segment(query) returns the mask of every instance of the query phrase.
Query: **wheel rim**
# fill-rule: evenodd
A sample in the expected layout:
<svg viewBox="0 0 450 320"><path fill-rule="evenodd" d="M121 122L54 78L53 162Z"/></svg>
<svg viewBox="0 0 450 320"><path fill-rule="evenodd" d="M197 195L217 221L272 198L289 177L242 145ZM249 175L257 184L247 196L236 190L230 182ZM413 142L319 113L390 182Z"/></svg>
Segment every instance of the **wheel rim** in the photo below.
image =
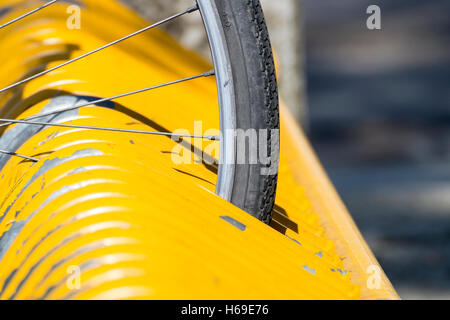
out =
<svg viewBox="0 0 450 320"><path fill-rule="evenodd" d="M234 164L236 157L236 141L233 136L226 133L233 132L236 128L236 108L234 96L235 96L231 66L224 34L222 28L219 14L214 2L210 0L198 0L199 9L204 23L210 46L213 61L216 75L217 86L219 101L221 138L220 147L220 158L216 188L216 194L230 202L233 188L235 169Z"/></svg>

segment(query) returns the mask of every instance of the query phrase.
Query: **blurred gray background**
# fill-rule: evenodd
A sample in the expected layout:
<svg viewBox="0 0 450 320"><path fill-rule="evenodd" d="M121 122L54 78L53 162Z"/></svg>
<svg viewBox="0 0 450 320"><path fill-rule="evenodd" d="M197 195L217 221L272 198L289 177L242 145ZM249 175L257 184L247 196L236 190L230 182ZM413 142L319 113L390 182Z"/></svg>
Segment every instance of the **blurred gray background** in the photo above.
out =
<svg viewBox="0 0 450 320"><path fill-rule="evenodd" d="M307 74L310 138L323 163L366 239L402 298L450 298L450 41L450 1L438 0L397 0L393 1L341 0L305 0L302 7L306 26ZM371 3L381 7L382 31L371 31L366 28L366 9Z"/></svg>
<svg viewBox="0 0 450 320"><path fill-rule="evenodd" d="M450 299L450 41L449 0L262 0L280 65L280 93L307 132L320 158L369 244L402 298L409 299ZM207 55L207 46L198 16L186 17L182 25L172 24L167 28L185 44ZM154 21L187 6L187 0L123 0ZM369 5L377 5L381 7L382 30L369 31L366 26L366 10Z"/></svg>

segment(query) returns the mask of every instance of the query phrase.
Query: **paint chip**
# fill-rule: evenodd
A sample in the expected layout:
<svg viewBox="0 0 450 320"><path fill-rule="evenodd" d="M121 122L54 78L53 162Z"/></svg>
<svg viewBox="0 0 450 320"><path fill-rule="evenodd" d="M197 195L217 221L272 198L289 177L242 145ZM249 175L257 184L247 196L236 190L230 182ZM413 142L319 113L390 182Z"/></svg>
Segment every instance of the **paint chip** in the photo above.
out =
<svg viewBox="0 0 450 320"><path fill-rule="evenodd" d="M237 228L242 231L245 231L247 226L238 221L228 216L221 216L220 218L224 220Z"/></svg>
<svg viewBox="0 0 450 320"><path fill-rule="evenodd" d="M306 264L305 266L304 264L303 269L309 272L314 275L316 274L316 273L315 269L309 268Z"/></svg>
<svg viewBox="0 0 450 320"><path fill-rule="evenodd" d="M336 270L343 275L347 275L348 272L344 270L338 269Z"/></svg>
<svg viewBox="0 0 450 320"><path fill-rule="evenodd" d="M68 176L74 175L80 173L87 171L88 170L84 167L80 167L78 168L77 168L68 173Z"/></svg>
<svg viewBox="0 0 450 320"><path fill-rule="evenodd" d="M293 241L301 246L303 245L298 241L297 240L286 235L286 237Z"/></svg>

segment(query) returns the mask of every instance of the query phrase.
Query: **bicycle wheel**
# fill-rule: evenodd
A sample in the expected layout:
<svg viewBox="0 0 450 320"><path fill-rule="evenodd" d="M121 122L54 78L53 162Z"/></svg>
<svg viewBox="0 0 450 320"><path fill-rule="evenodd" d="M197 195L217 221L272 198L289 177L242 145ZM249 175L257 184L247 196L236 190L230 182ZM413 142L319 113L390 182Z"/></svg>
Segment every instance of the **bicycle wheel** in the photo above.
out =
<svg viewBox="0 0 450 320"><path fill-rule="evenodd" d="M270 222L275 197L278 165L279 139L278 131L279 127L278 100L274 63L267 29L259 0L198 0L196 4L182 12L73 59L24 79L0 90L0 94L27 82L91 55L118 43L184 15L199 10L207 33L213 58L219 98L221 141L216 190L218 195L266 223ZM154 89L204 76L210 76L214 73L207 73L108 98L91 99L70 109L91 105L101 106L103 102L128 95ZM10 143L10 137L5 138L8 149L2 151L9 156L17 156L16 152L20 146L36 134L36 130L26 130L19 135L15 135L14 142ZM31 120L67 111L67 105L52 105L52 111L43 113L24 119L24 124L39 125L39 121L31 124ZM43 9L59 1L50 1L38 9ZM107 128L84 127L85 129L102 130ZM7 27L10 23L0 26ZM108 128L113 131L118 129Z"/></svg>

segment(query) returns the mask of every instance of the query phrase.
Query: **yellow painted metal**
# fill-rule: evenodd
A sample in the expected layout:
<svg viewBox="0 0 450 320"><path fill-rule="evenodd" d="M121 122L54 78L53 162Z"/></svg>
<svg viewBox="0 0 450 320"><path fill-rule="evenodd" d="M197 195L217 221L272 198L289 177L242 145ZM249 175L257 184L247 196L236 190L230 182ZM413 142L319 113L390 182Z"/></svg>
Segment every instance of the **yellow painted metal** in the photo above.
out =
<svg viewBox="0 0 450 320"><path fill-rule="evenodd" d="M366 272L370 266L379 266L339 199L302 134L287 111L282 107L282 147L279 186L272 225L268 226L214 195L216 176L214 168L203 163L175 164L172 158L178 153L197 159L191 152L191 144L217 158L218 142L183 139L182 143L163 137L50 127L44 128L19 148L16 152L41 159L37 164L13 156L0 172L0 237L13 236L0 262L0 299L130 299L134 298L171 299L357 299L398 298L382 270L378 278ZM208 71L213 67L197 55L186 50L160 30L154 30L33 81L23 87L0 95L0 117L23 118L37 113L56 96L70 94L105 97ZM69 30L66 26L68 4L63 1L0 32L0 88L10 84L32 71L43 70L139 29L148 24L133 12L114 1L83 0L81 30ZM194 135L196 121L202 120L201 134L214 134L205 130L218 128L218 110L214 78L204 78L168 88L119 99L114 108L86 107L60 121L65 123L133 129L174 131L182 127ZM0 19L6 21L36 6L37 1L0 0L0 10L13 4L13 9Z"/></svg>
<svg viewBox="0 0 450 320"><path fill-rule="evenodd" d="M287 108L281 105L282 121L281 139L283 143L282 154L285 158L289 169L283 169L289 171L295 184L303 186L306 198L310 201L312 209L316 214L324 232L324 236L335 244L334 250L343 260L344 267L351 275L351 280L361 286L361 294L363 299L400 299L368 246L322 167L306 138ZM280 178L282 185L284 180Z"/></svg>

